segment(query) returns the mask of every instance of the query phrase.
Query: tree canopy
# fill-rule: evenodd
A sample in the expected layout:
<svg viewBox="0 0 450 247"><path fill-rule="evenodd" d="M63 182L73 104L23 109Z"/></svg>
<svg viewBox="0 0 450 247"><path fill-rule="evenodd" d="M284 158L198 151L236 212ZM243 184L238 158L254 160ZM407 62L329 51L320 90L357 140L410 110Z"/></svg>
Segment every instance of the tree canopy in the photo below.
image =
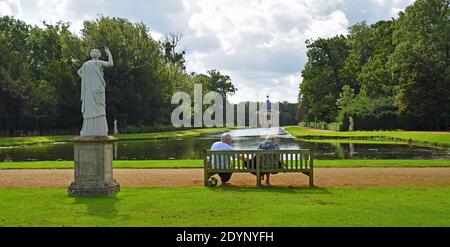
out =
<svg viewBox="0 0 450 247"><path fill-rule="evenodd" d="M388 21L381 21L369 26L364 22L350 26L348 36L338 36L326 39L320 38L314 41L307 41L308 54L308 62L302 73L303 79L300 89L299 113L304 122L336 122L348 124L347 117L354 116L357 129L393 129L397 128L410 129L448 129L450 120L450 6L450 0L417 0L396 18Z"/></svg>

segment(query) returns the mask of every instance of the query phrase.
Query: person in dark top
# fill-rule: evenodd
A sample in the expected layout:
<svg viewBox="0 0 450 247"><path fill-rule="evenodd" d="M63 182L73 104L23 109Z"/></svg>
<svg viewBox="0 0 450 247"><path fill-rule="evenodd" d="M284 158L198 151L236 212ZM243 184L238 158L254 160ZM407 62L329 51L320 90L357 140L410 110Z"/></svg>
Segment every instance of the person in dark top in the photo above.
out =
<svg viewBox="0 0 450 247"><path fill-rule="evenodd" d="M258 149L263 150L279 150L280 148L279 144L277 142L277 136L272 134L267 136L266 140L260 143L258 147ZM261 168L264 169L268 169L275 168L278 162L279 161L275 158L271 157L265 157L262 162L261 164ZM266 185L269 186L271 185L270 180L270 173L266 173L266 174L263 175L261 179L264 179L264 175L266 176Z"/></svg>

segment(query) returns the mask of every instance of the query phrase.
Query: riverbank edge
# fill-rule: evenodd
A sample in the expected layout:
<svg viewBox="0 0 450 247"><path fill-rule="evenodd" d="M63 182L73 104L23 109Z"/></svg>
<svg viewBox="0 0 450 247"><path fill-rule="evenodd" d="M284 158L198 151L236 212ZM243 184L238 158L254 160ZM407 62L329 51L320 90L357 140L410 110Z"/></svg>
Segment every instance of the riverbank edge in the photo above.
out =
<svg viewBox="0 0 450 247"><path fill-rule="evenodd" d="M283 129L297 139L313 142L319 142L325 139L328 140L339 140L358 141L361 145L363 140L371 143L396 144L405 144L429 147L444 148L450 148L450 133L443 132L441 133L428 132L406 131L362 131L346 132L324 131L306 128L298 126L285 126ZM414 136L418 134L422 135L421 138L428 138L431 140L419 140ZM445 136L445 140L433 140L438 136L440 137ZM406 134L410 134L406 137L392 136L398 134L402 135Z"/></svg>

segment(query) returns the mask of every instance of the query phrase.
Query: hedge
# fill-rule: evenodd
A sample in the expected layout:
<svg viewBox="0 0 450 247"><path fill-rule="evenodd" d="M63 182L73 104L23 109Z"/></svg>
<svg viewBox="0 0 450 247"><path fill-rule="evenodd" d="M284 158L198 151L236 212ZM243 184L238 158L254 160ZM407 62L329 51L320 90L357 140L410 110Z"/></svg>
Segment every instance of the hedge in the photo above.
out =
<svg viewBox="0 0 450 247"><path fill-rule="evenodd" d="M299 126L304 127L310 128L327 130L340 131L344 130L343 128L343 124L341 123L335 123L317 122L303 122L299 124L301 125Z"/></svg>

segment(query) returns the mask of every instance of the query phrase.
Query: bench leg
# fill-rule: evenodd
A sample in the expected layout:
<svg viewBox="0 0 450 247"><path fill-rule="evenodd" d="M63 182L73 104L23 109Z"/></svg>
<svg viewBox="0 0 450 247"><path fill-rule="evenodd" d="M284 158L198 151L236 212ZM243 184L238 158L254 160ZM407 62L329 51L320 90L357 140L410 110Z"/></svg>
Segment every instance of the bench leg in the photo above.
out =
<svg viewBox="0 0 450 247"><path fill-rule="evenodd" d="M208 187L206 186L208 186L208 181L210 177L210 174L206 171L208 170L204 170L204 186Z"/></svg>
<svg viewBox="0 0 450 247"><path fill-rule="evenodd" d="M261 184L261 174L259 170L257 170L256 176L257 184L257 188L261 188L262 187Z"/></svg>
<svg viewBox="0 0 450 247"><path fill-rule="evenodd" d="M310 187L314 187L314 161L313 156L311 153L310 159L309 170L310 168L309 177L309 181Z"/></svg>
<svg viewBox="0 0 450 247"><path fill-rule="evenodd" d="M311 172L309 174L309 185L310 187L314 187L314 174L315 173Z"/></svg>

